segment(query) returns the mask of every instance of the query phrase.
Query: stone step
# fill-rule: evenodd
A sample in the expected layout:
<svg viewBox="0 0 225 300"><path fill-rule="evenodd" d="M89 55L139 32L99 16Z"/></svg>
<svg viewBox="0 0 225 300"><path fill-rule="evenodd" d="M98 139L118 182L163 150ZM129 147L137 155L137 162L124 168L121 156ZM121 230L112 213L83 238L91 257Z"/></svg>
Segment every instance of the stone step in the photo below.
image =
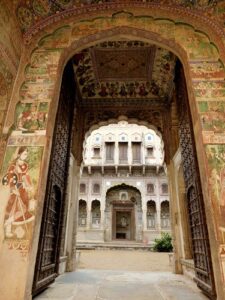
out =
<svg viewBox="0 0 225 300"><path fill-rule="evenodd" d="M101 249L118 250L138 250L149 251L153 251L153 243L151 244L138 243L126 242L118 242L98 243L84 242L86 243L77 242L76 249L81 250L92 250L96 249L97 250Z"/></svg>

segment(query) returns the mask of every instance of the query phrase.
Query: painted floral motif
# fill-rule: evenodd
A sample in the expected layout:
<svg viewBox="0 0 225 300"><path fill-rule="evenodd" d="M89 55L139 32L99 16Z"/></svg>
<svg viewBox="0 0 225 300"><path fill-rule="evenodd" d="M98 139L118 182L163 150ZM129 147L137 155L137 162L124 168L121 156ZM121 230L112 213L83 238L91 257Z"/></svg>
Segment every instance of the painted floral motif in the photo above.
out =
<svg viewBox="0 0 225 300"><path fill-rule="evenodd" d="M22 28L24 29L24 30L29 28L32 24L33 20L33 16L31 10L30 12L29 8L23 6L19 6L21 7L18 7L17 11L17 15Z"/></svg>
<svg viewBox="0 0 225 300"><path fill-rule="evenodd" d="M223 0L180 0L179 2L182 4L186 6L193 7L211 7L215 6L220 2Z"/></svg>
<svg viewBox="0 0 225 300"><path fill-rule="evenodd" d="M34 11L37 15L44 16L49 14L51 7L51 5L49 1L45 0L40 1L38 0L33 0L32 6Z"/></svg>
<svg viewBox="0 0 225 300"><path fill-rule="evenodd" d="M214 99L216 98L225 97L225 85L224 80L215 82L211 81L207 81L195 82L194 84L194 88L195 96L199 98L210 98Z"/></svg>
<svg viewBox="0 0 225 300"><path fill-rule="evenodd" d="M81 7L85 5L92 5L101 4L105 2L117 2L114 0L57 0L53 1L43 0L20 0L16 9L17 17L21 26L22 31L26 31L35 24L42 21L43 18L49 16L56 14L56 13L64 11L69 8L77 8ZM152 3L172 5L185 7L194 9L198 8L208 10L209 13L214 13L222 19L223 15L223 9L224 9L222 0L159 0L142 0L143 2Z"/></svg>

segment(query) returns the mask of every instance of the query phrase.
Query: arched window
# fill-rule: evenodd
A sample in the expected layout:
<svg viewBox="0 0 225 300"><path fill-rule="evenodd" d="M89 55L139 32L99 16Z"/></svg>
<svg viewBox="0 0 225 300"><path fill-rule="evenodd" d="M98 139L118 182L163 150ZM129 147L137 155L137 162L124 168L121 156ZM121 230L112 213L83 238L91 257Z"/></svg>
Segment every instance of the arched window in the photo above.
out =
<svg viewBox="0 0 225 300"><path fill-rule="evenodd" d="M161 228L167 229L165 228L170 228L170 216L169 205L169 201L166 200L161 203Z"/></svg>
<svg viewBox="0 0 225 300"><path fill-rule="evenodd" d="M85 201L81 199L80 201L79 199L79 210L78 225L81 227L85 227L87 223L87 205L86 201Z"/></svg>
<svg viewBox="0 0 225 300"><path fill-rule="evenodd" d="M99 194L100 192L100 185L97 183L96 182L93 186L93 193L95 194Z"/></svg>
<svg viewBox="0 0 225 300"><path fill-rule="evenodd" d="M156 205L155 201L151 200L147 202L147 228L150 229L154 229L156 225Z"/></svg>
<svg viewBox="0 0 225 300"><path fill-rule="evenodd" d="M86 185L83 183L81 183L80 186L80 193L85 194L86 192Z"/></svg>
<svg viewBox="0 0 225 300"><path fill-rule="evenodd" d="M96 200L92 201L91 211L92 217L92 227L100 227L101 215L100 206L100 202L99 200Z"/></svg>
<svg viewBox="0 0 225 300"><path fill-rule="evenodd" d="M154 194L154 184L150 183L148 184L147 185L147 193L150 194Z"/></svg>
<svg viewBox="0 0 225 300"><path fill-rule="evenodd" d="M161 187L162 190L162 194L168 194L168 185L169 184L163 183Z"/></svg>

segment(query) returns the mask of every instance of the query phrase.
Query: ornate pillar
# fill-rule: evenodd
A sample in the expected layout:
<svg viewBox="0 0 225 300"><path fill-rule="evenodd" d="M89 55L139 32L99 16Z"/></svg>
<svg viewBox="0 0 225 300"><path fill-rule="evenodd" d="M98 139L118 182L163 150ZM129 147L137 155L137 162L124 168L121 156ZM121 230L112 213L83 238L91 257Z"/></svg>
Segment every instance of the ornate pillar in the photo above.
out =
<svg viewBox="0 0 225 300"><path fill-rule="evenodd" d="M88 202L87 207L87 222L86 227L87 229L91 229L92 226L91 221L91 203Z"/></svg>
<svg viewBox="0 0 225 300"><path fill-rule="evenodd" d="M68 218L66 236L67 236L66 241L66 246L67 262L66 271L71 272L69 271L74 271L76 266L76 239L77 233L78 213L78 209L79 197L78 199L79 191L79 175L80 167L78 166L76 161L72 155L71 154L70 163L70 170L69 174L70 178L68 188L68 196L70 197L70 201L68 207Z"/></svg>
<svg viewBox="0 0 225 300"><path fill-rule="evenodd" d="M130 140L128 142L128 165L132 165L132 159L133 161L132 152L132 144Z"/></svg>
<svg viewBox="0 0 225 300"><path fill-rule="evenodd" d="M119 164L119 146L118 141L115 141L115 145L114 158L114 164L117 165Z"/></svg>
<svg viewBox="0 0 225 300"><path fill-rule="evenodd" d="M156 230L160 231L161 233L161 204L159 200L156 202Z"/></svg>
<svg viewBox="0 0 225 300"><path fill-rule="evenodd" d="M100 225L100 229L104 230L105 216L105 209L101 207L101 219L100 223L101 221Z"/></svg>
<svg viewBox="0 0 225 300"><path fill-rule="evenodd" d="M93 201L92 196L92 177L89 177L88 185L87 198L87 220L86 227L87 229L91 229L92 225L91 227L91 213L92 199Z"/></svg>

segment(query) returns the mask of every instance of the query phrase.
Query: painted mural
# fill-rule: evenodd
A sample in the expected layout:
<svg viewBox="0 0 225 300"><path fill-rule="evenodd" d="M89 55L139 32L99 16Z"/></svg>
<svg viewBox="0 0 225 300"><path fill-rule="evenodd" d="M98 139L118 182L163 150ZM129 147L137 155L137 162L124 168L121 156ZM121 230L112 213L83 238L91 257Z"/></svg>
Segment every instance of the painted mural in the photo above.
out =
<svg viewBox="0 0 225 300"><path fill-rule="evenodd" d="M38 102L34 103L18 103L16 108L15 117L15 129L18 130L22 131L24 133L30 133L38 130L42 130L46 128L49 103L47 102Z"/></svg>
<svg viewBox="0 0 225 300"><path fill-rule="evenodd" d="M42 147L22 146L8 146L5 156L1 172L2 176L1 181L2 186L1 193L7 195L5 203L5 210L3 223L5 240L9 241L9 249L16 248L23 251L28 250L29 240L31 237L35 216L35 212L37 205L37 195L38 181L43 148Z"/></svg>
<svg viewBox="0 0 225 300"><path fill-rule="evenodd" d="M224 133L225 131L225 125L224 121L225 117L225 101L208 101L210 102L204 101L199 101L198 104L199 109L200 113L200 117L202 122L202 126L203 130L208 131L212 131L215 133Z"/></svg>
<svg viewBox="0 0 225 300"><path fill-rule="evenodd" d="M220 228L223 234L223 241L222 241L225 245L225 145L207 145L206 148L206 152L208 160L209 166L210 179L211 191L212 200L214 204L215 213L216 212L220 213L219 214L219 222ZM217 208L218 206L219 204L219 209Z"/></svg>
<svg viewBox="0 0 225 300"><path fill-rule="evenodd" d="M106 2L117 2L114 0L61 0L51 1L44 0L40 1L36 0L21 0L16 2L11 6L16 12L17 18L23 32L27 31L33 26L44 21L48 17L74 9L75 10L81 8L85 6L100 5L104 4ZM214 18L218 20L222 20L223 15L224 11L224 1L220 0L197 0L193 1L189 0L142 0L143 2L151 4L164 5L172 5L178 8L180 7L190 9L197 9L201 10L204 9L208 14L208 16Z"/></svg>
<svg viewBox="0 0 225 300"><path fill-rule="evenodd" d="M218 52L214 46L210 44L207 37L199 34L189 27L187 32L187 28L184 24L176 25L172 21L166 20L155 20L151 17L145 16L134 16L130 13L122 13L115 13L112 17L99 18L89 21L82 20L74 25L61 27L57 29L51 34L44 36L38 43L39 47L32 52L30 62L25 69L25 76L26 80L23 84L20 90L20 103L41 102L50 102L52 97L59 59L62 48L83 36L88 32L90 34L99 32L99 28L112 28L123 24L128 25L137 26L142 29L149 30L161 34L167 38L171 36L184 44L193 59L203 56L206 59L213 54L216 60L218 56ZM128 82L116 81L100 81L96 82L94 79L94 69L92 55L87 51L81 52L75 56L74 68L77 73L81 91L85 97L96 98L113 97L136 98L166 96L168 89L168 80L172 82L174 63L174 58L169 51L159 48L155 55L155 64L153 69L151 81L144 80L143 82L132 80ZM204 71L203 66L200 71L196 62L193 67L193 73L199 73ZM157 59L157 53L162 55L161 51L164 51L163 60ZM110 49L110 45L102 44L98 47ZM159 81L157 76L159 73L164 74ZM203 38L204 46L200 47L199 46ZM20 120L15 123L17 124L24 119L21 115ZM195 40L194 46L190 47L194 38ZM140 46L136 41L136 48ZM137 62L132 59L132 64ZM198 48L198 52L192 50ZM222 70L219 70L219 74L222 74ZM128 43L125 47L130 47ZM146 45L141 43L142 47ZM181 38L185 36L185 40Z"/></svg>
<svg viewBox="0 0 225 300"><path fill-rule="evenodd" d="M193 79L199 78L197 79L199 79L203 78L204 80L209 79L211 80L209 81L216 80L223 80L225 76L225 73L223 64L219 61L214 61L210 62L206 61L199 61L195 62L192 62L191 65L191 74Z"/></svg>
<svg viewBox="0 0 225 300"><path fill-rule="evenodd" d="M0 137L2 134L3 128L9 103L13 85L14 79L13 75L7 67L6 67L4 58L0 56ZM5 147L6 143L5 141L6 137L2 137L0 143L0 165L2 164Z"/></svg>

